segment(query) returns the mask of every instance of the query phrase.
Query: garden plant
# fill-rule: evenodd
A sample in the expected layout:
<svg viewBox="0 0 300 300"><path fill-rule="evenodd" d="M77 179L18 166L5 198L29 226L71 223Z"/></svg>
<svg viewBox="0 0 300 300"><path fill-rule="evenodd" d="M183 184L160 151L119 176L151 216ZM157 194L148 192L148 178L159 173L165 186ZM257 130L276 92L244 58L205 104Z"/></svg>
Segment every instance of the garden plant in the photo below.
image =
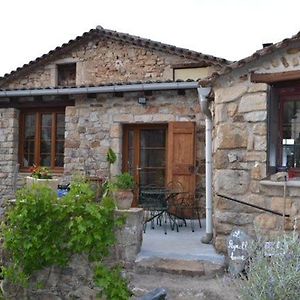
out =
<svg viewBox="0 0 300 300"><path fill-rule="evenodd" d="M94 201L94 193L89 184L83 181L77 181L72 183L71 191L59 200L53 190L43 186L34 185L29 188L24 188L18 191L15 205L7 211L5 219L2 225L2 238L4 242L3 246L8 255L8 259L2 267L2 276L13 284L27 287L31 277L35 272L54 265L63 267L67 266L73 254L86 254L94 266L94 281L96 285L100 285L107 299L129 299L130 295L126 282L120 274L120 268L109 269L103 262L104 258L109 255L111 247L116 243L115 230L124 224L124 219L114 217L115 203L108 193L103 197L100 203Z"/></svg>
<svg viewBox="0 0 300 300"><path fill-rule="evenodd" d="M287 300L285 299L296 300L300 298L300 245L298 235L295 230L294 232L289 234L285 233L278 237L270 241L265 238L261 238L250 247L250 259L249 264L246 270L246 275L237 280L239 289L241 294L241 299L248 300Z"/></svg>

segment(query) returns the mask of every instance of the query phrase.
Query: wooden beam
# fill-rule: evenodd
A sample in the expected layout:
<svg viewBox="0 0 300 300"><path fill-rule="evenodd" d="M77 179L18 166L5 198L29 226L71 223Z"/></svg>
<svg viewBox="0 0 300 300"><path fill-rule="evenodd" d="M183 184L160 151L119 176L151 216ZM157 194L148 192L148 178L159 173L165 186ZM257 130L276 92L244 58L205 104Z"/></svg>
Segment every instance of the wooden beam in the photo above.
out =
<svg viewBox="0 0 300 300"><path fill-rule="evenodd" d="M288 72L268 73L251 73L250 76L250 81L256 83L273 83L285 81L298 80L300 79L300 71L286 71Z"/></svg>

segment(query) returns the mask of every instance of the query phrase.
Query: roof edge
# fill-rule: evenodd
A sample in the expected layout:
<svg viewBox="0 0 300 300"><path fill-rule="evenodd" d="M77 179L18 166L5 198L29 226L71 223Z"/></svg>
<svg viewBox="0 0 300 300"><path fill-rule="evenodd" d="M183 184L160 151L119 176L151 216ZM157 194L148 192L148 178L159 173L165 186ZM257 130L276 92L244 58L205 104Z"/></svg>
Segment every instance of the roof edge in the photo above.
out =
<svg viewBox="0 0 300 300"><path fill-rule="evenodd" d="M13 70L9 73L4 74L2 78L0 76L0 84L4 85L3 84L8 81L30 70L39 64L42 64L53 58L53 57L64 53L81 42L87 39L91 39L95 37L103 37L112 38L116 40L123 41L131 43L135 45L141 46L170 53L177 55L184 56L201 61L207 61L214 65L222 66L230 64L232 62L222 58L216 57L211 55L207 55L200 52L178 47L171 45L140 37L129 34L106 29L98 25L96 28L84 33L80 36L78 36L74 39L69 40L68 42L61 45L24 65Z"/></svg>
<svg viewBox="0 0 300 300"><path fill-rule="evenodd" d="M37 96L60 95L76 94L77 95L81 94L100 93L113 93L126 92L149 91L176 90L187 89L195 89L199 86L197 81L186 81L184 82L179 82L139 83L126 84L122 85L117 84L111 85L94 86L86 87L57 88L32 89L18 90L0 90L0 98L15 97Z"/></svg>

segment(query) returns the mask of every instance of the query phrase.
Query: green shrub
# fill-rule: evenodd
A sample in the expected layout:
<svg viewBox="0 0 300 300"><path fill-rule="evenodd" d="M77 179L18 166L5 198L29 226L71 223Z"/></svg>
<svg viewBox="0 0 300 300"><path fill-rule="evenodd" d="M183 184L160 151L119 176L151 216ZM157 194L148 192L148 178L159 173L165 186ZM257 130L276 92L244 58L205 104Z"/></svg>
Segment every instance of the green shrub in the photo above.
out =
<svg viewBox="0 0 300 300"><path fill-rule="evenodd" d="M120 267L116 267L112 269L108 269L108 268L102 265L98 265L95 270L95 273L94 280L97 285L102 287L103 289L104 294L109 298L107 299L126 300L131 296L131 293L128 288L128 284L126 280L126 279L121 276L121 271Z"/></svg>
<svg viewBox="0 0 300 300"><path fill-rule="evenodd" d="M135 184L134 181L133 176L126 172L116 176L115 187L120 190L124 190L133 189Z"/></svg>
<svg viewBox="0 0 300 300"><path fill-rule="evenodd" d="M123 219L115 219L114 214L115 205L111 197L104 197L100 203L94 202L94 194L88 183L78 181L72 184L71 191L64 197L58 200L55 193L47 187L36 185L18 191L16 204L8 212L2 226L2 235L4 242L4 247L9 255L9 260L3 268L2 275L13 283L25 286L33 272L55 265L66 266L73 254L87 254L90 260L100 263L109 253L110 248L115 242L115 229L125 223Z"/></svg>
<svg viewBox="0 0 300 300"><path fill-rule="evenodd" d="M247 269L247 276L237 282L240 289L242 299L247 300L267 300L271 299L278 300L286 300L284 299L294 300L299 299L300 291L300 245L296 234L285 234L282 236L273 240L271 250L265 250L265 240L262 239L253 245L250 251L251 260Z"/></svg>

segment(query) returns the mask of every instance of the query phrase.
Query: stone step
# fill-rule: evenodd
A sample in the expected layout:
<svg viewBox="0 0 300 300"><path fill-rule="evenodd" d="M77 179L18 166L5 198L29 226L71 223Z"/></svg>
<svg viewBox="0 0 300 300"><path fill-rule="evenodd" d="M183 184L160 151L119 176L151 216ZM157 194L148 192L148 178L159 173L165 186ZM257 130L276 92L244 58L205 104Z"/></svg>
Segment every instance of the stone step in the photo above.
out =
<svg viewBox="0 0 300 300"><path fill-rule="evenodd" d="M224 264L219 264L206 261L185 260L175 259L149 258L140 260L135 262L134 269L135 273L144 274L167 273L194 277L195 276L204 276L207 278L212 278L218 275L224 274L225 268Z"/></svg>

